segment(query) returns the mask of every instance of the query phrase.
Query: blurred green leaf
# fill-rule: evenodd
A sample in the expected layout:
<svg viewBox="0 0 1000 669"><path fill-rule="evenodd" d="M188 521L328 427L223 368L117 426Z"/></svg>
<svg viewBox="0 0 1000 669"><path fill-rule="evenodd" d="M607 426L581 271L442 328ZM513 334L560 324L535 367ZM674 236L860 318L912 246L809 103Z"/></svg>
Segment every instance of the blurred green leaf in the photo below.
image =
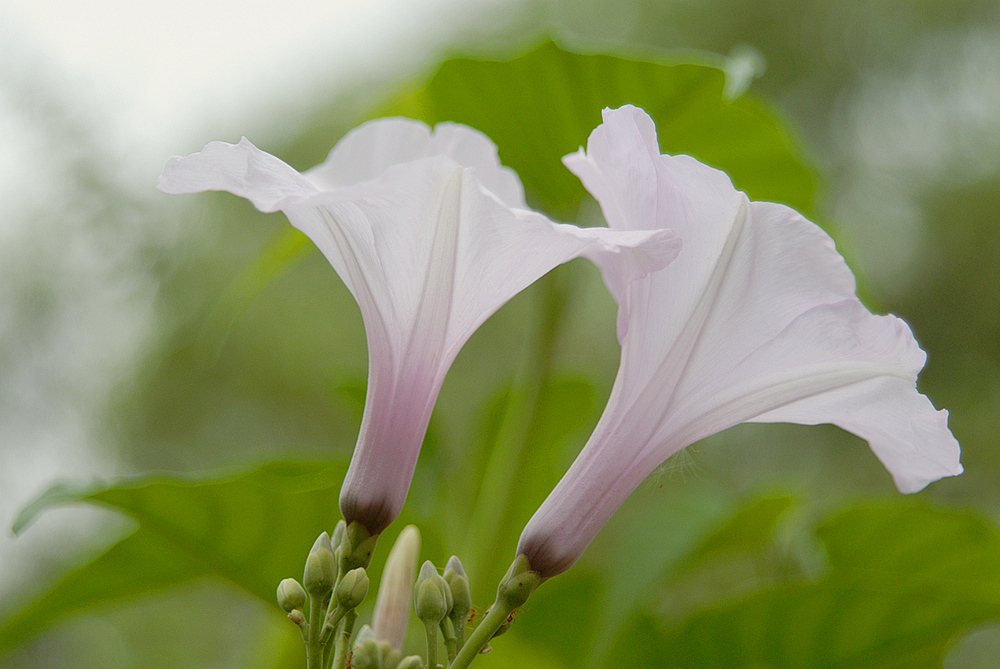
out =
<svg viewBox="0 0 1000 669"><path fill-rule="evenodd" d="M0 623L0 656L67 615L95 605L134 597L190 580L204 573L202 565L176 549L170 542L155 534L138 531L115 544L96 559L66 576L51 590Z"/></svg>
<svg viewBox="0 0 1000 669"><path fill-rule="evenodd" d="M576 567L540 587L519 615L523 620L507 635L525 640L527 646L559 658L565 668L604 667L611 644L633 644L637 621L653 621L648 613L667 592L675 597L680 589L689 589L702 572L700 558L704 559L711 570L732 568L745 578L740 566L747 558L759 558L762 550L773 546L779 520L795 501L787 495L759 496L741 499L706 482L689 485L645 486L635 493L623 518L616 518ZM533 655L516 655L505 647L482 663L486 667L525 666ZM702 608L720 594L711 587L687 595L689 609ZM654 663L633 666L659 666Z"/></svg>
<svg viewBox="0 0 1000 669"><path fill-rule="evenodd" d="M561 157L578 149L601 120L602 108L632 104L643 108L656 120L660 145L663 152L689 154L728 173L738 187L755 199L785 202L807 215L813 212L816 178L812 170L804 165L798 150L781 121L768 105L746 96L731 101L725 97L725 70L702 64L653 62L606 55L571 53L548 41L530 52L508 61L454 59L446 61L423 89L394 101L383 113L415 116L429 123L452 121L467 124L487 134L498 146L502 162L516 170L524 184L531 203L562 219L573 219L585 192L579 181L561 163Z"/></svg>
<svg viewBox="0 0 1000 669"><path fill-rule="evenodd" d="M758 559L762 551L773 544L780 517L793 505L794 499L786 495L752 497L742 501L702 481L697 485L673 486L668 496L643 490L646 504L634 504L621 547L621 555L628 555L627 568L612 569L608 575L609 592L602 625L595 635L595 642L590 658L592 666L601 666L610 645L631 637L630 625L637 611L643 611L669 596L673 605L683 610L698 608L742 585L760 585L760 579L753 573L747 574L746 561ZM602 562L613 564L617 560L608 555Z"/></svg>
<svg viewBox="0 0 1000 669"><path fill-rule="evenodd" d="M67 615L96 604L123 600L199 577L220 578L264 600L272 601L277 583L287 576L298 576L310 546L320 532L331 530L338 515L337 494L346 468L342 465L276 462L243 473L178 479L154 476L106 485L73 486L59 483L26 508L17 521L17 529L23 529L37 513L57 504L80 502L109 506L137 520L138 529L89 563L66 576L49 591L0 623L0 654Z"/></svg>
<svg viewBox="0 0 1000 669"><path fill-rule="evenodd" d="M728 558L741 553L757 553L766 549L774 541L775 533L779 520L795 504L795 498L788 495L754 497L741 507L724 523L707 536L695 550L688 554L675 570L674 579L702 568L707 564Z"/></svg>
<svg viewBox="0 0 1000 669"><path fill-rule="evenodd" d="M286 271L297 261L314 251L315 247L305 234L294 228L288 227L268 243L252 262L234 279L220 299L213 317L205 327L212 331L229 332L238 318L245 313L249 306L282 272Z"/></svg>
<svg viewBox="0 0 1000 669"><path fill-rule="evenodd" d="M830 560L828 572L814 582L791 582L761 590L737 600L705 608L671 626L649 613L636 616L617 644L609 666L776 668L873 669L939 667L951 641L959 634L1000 616L1000 529L972 512L937 509L913 501L859 504L830 516L817 530Z"/></svg>

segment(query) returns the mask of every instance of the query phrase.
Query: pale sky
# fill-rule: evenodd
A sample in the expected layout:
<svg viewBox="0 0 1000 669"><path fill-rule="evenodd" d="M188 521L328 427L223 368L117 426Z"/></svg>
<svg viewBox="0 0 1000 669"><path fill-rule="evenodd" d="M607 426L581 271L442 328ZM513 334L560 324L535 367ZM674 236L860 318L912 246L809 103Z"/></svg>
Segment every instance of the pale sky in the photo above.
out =
<svg viewBox="0 0 1000 669"><path fill-rule="evenodd" d="M238 126L266 108L280 108L285 99L327 91L376 73L403 72L429 66L442 48L462 39L472 42L477 32L492 34L519 14L525 0L173 0L169 3L139 0L0 0L0 58L27 60L51 70L84 93L82 103L116 123L118 133L157 151L197 128Z"/></svg>

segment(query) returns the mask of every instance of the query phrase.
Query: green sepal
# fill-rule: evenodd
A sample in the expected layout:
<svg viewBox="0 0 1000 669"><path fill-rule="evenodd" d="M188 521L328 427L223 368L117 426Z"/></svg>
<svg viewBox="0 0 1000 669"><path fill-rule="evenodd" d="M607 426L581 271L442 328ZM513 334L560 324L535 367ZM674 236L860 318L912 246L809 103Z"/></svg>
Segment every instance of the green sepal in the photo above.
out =
<svg viewBox="0 0 1000 669"><path fill-rule="evenodd" d="M503 603L508 610L516 609L525 603L531 594L544 580L539 572L533 570L526 556L518 554L498 587L497 601Z"/></svg>
<svg viewBox="0 0 1000 669"><path fill-rule="evenodd" d="M377 541L379 535L372 535L362 524L355 521L345 527L338 551L341 573L346 573L357 568L367 568L370 564Z"/></svg>
<svg viewBox="0 0 1000 669"><path fill-rule="evenodd" d="M337 522L331 538L331 546L336 555L336 553L342 543L346 528L346 522L342 519Z"/></svg>

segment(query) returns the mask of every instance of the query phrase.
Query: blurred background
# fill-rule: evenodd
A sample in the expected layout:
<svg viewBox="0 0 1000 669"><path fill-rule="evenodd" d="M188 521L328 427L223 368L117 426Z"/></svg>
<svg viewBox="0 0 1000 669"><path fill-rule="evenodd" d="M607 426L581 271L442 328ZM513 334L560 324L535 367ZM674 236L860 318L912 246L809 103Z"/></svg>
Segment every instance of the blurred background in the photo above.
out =
<svg viewBox="0 0 1000 669"><path fill-rule="evenodd" d="M241 135L302 170L323 159L335 139L395 95L425 78L447 57L514 55L546 36L608 52L696 50L737 56L757 73L748 93L775 105L821 178L815 210L854 268L869 307L903 316L930 357L919 387L940 408L948 408L967 472L921 493L938 504L976 509L999 521L1000 393L1000 2L984 0L755 0L597 1L335 0L126 2L122 0L0 0L0 522L9 529L18 511L55 480L238 467L274 459L348 457L357 431L367 363L361 318L345 289L317 251L280 242L288 226L282 215L261 216L231 196L166 197L153 189L165 158L198 150L209 140L237 141ZM125 604L106 605L69 619L0 659L3 667L275 667L267 640L283 638L273 609L223 585L199 582ZM663 483L733 491L787 488L821 506L852 498L895 495L890 480L861 442L834 429L744 425L696 446L664 465L605 533L624 532L641 502L670 500ZM22 537L0 536L0 611L8 611L131 529L118 515L77 507L45 513ZM440 398L429 439L475 441L482 412L528 341L517 324L533 318L531 291L492 318L457 360ZM565 437L578 449L604 403L617 363L612 304L589 267L573 264L552 281L574 280L555 365L594 388L580 432ZM1000 649L1000 633L988 626L956 644L945 665L982 668ZM414 486L428 488L445 455L429 444ZM275 266L267 282L253 284L251 267ZM599 557L611 549L600 538L591 552Z"/></svg>

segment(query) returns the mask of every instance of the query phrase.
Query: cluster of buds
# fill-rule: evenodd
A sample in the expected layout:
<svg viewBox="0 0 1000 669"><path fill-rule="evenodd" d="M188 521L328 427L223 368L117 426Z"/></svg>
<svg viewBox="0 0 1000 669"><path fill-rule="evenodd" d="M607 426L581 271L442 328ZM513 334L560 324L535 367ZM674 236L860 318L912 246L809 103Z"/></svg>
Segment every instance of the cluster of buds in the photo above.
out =
<svg viewBox="0 0 1000 669"><path fill-rule="evenodd" d="M461 562L455 555L447 561L443 577L429 560L422 565L416 583L414 597L414 607L418 618L424 623L426 633L428 666L433 668L436 662L438 639L437 634L440 629L445 645L449 664L454 660L458 652L464 646L464 630L467 616L471 608L471 592L469 582Z"/></svg>
<svg viewBox="0 0 1000 669"><path fill-rule="evenodd" d="M417 655L402 657L401 651L393 646L387 641L379 639L373 629L365 624L361 629L354 644L351 665L355 669L424 669L423 660Z"/></svg>
<svg viewBox="0 0 1000 669"><path fill-rule="evenodd" d="M331 537L324 532L316 541L307 558L302 583L288 577L279 584L277 594L279 605L299 627L306 645L309 669L433 669L450 666L465 645L465 626L473 608L469 579L459 558L453 555L446 564L442 575L431 561L425 561L418 573L416 568L420 549L420 534L414 526L408 526L401 532L388 557L370 626L364 624L352 642L353 627L357 616L356 609L364 600L370 586L367 571L376 537L355 524L347 525L342 520ZM418 619L424 623L427 646L426 661L418 655L403 656L403 650L408 620L411 615L411 602ZM438 634L445 644L447 660L438 665Z"/></svg>
<svg viewBox="0 0 1000 669"><path fill-rule="evenodd" d="M357 613L356 609L364 600L370 587L367 570L377 538L357 523L347 524L340 520L332 536L325 532L321 533L314 543L306 559L301 584L293 578L283 579L277 589L278 603L300 630L306 646L310 669L343 668L346 664L348 647Z"/></svg>

